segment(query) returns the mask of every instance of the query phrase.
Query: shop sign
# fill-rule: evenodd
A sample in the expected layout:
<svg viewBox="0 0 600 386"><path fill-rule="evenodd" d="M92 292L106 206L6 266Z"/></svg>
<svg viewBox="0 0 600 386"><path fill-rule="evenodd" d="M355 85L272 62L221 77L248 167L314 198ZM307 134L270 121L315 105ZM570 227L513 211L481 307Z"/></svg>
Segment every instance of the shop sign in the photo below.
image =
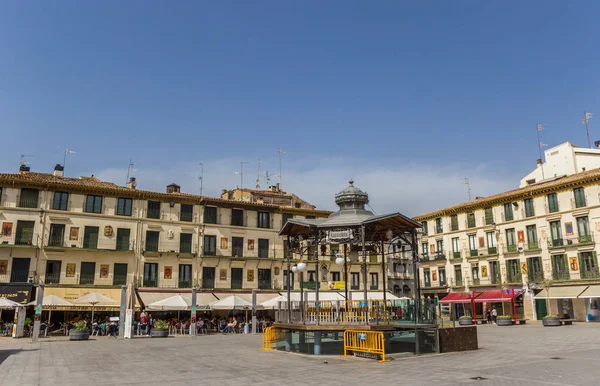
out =
<svg viewBox="0 0 600 386"><path fill-rule="evenodd" d="M31 297L32 287L28 286L15 286L7 285L5 286L0 286L0 297L5 297L10 300L24 305L28 303Z"/></svg>
<svg viewBox="0 0 600 386"><path fill-rule="evenodd" d="M329 289L332 290L344 290L346 287L346 283L343 281L330 281L329 284Z"/></svg>
<svg viewBox="0 0 600 386"><path fill-rule="evenodd" d="M348 230L333 231L329 231L328 234L328 240L332 242L341 241L352 240L353 238L353 233L351 229L346 229Z"/></svg>

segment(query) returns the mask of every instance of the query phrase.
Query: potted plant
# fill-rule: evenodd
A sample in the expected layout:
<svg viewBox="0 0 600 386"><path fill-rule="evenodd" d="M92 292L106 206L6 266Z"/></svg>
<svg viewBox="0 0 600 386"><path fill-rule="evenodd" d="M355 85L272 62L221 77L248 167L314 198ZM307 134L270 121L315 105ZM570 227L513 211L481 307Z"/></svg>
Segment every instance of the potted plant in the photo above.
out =
<svg viewBox="0 0 600 386"><path fill-rule="evenodd" d="M468 316L464 315L466 316L461 316L459 319L459 325L473 325L473 320L471 316Z"/></svg>
<svg viewBox="0 0 600 386"><path fill-rule="evenodd" d="M88 340L89 338L89 331L87 327L87 325L85 321L80 321L75 323L69 332L69 340Z"/></svg>
<svg viewBox="0 0 600 386"><path fill-rule="evenodd" d="M169 335L169 325L167 321L161 320L157 320L156 319L154 328L152 328L150 333L152 338L153 337L168 337Z"/></svg>
<svg viewBox="0 0 600 386"><path fill-rule="evenodd" d="M496 325L501 326L508 326L513 325L513 323L512 316L508 315L501 315L496 317Z"/></svg>
<svg viewBox="0 0 600 386"><path fill-rule="evenodd" d="M544 317L542 321L543 322L543 326L549 326L547 327L554 326L560 326L561 324L559 316L555 315L548 315Z"/></svg>

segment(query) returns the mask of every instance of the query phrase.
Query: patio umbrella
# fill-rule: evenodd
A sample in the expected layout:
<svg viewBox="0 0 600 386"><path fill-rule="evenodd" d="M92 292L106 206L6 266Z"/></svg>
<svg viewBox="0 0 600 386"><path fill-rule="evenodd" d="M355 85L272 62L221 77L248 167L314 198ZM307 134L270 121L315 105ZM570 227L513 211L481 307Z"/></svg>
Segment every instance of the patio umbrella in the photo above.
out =
<svg viewBox="0 0 600 386"><path fill-rule="evenodd" d="M209 305L212 310L246 310L246 321L247 319L247 311L252 308L252 303L247 301L240 297L235 295L231 295L220 300L213 302ZM256 308L263 308L263 305L257 305Z"/></svg>
<svg viewBox="0 0 600 386"><path fill-rule="evenodd" d="M42 301L42 307L69 306L73 306L73 304L55 295L49 295L44 297ZM30 305L36 306L37 304L37 300L29 303L27 304ZM47 310L49 311L48 320L52 319L51 318L51 315L52 309Z"/></svg>
<svg viewBox="0 0 600 386"><path fill-rule="evenodd" d="M6 298L0 298L0 319L1 321L2 309L14 309L14 308L23 306L22 304L12 301Z"/></svg>
<svg viewBox="0 0 600 386"><path fill-rule="evenodd" d="M92 314L91 323L93 323L94 317L94 308L96 304L101 303L117 303L116 301L106 296L96 292L91 292L73 301L76 303L88 303L92 305Z"/></svg>
<svg viewBox="0 0 600 386"><path fill-rule="evenodd" d="M160 311L171 310L184 311L191 310L191 297L185 297L178 293L177 295L167 298L148 304L147 310Z"/></svg>
<svg viewBox="0 0 600 386"><path fill-rule="evenodd" d="M281 295L277 297L266 301L260 304L265 309L278 309L279 305L279 302L287 302L287 296L283 296Z"/></svg>

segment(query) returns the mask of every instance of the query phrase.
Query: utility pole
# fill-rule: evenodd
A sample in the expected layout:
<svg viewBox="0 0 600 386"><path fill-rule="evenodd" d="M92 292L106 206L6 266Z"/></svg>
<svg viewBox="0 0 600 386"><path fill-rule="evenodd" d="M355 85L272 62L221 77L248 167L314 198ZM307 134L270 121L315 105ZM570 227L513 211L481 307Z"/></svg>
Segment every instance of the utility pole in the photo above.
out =
<svg viewBox="0 0 600 386"><path fill-rule="evenodd" d="M587 137L589 147L592 148L591 143L588 125L588 121L592 118L592 113L589 113L584 110L584 116L582 120L582 123L585 124Z"/></svg>
<svg viewBox="0 0 600 386"><path fill-rule="evenodd" d="M256 182L256 189L259 190L260 190L260 179L262 175L260 168L262 163L260 159L259 158L258 163L257 177Z"/></svg>
<svg viewBox="0 0 600 386"><path fill-rule="evenodd" d="M546 144L543 144L540 140L540 133L543 129L543 128L542 124L538 124L537 127L537 137L538 143L539 155L541 163L542 180L546 180L545 179L543 164L542 151L542 147L546 146Z"/></svg>
<svg viewBox="0 0 600 386"><path fill-rule="evenodd" d="M470 202L471 200L471 188L470 183L468 178L464 178L464 182L463 183L467 186L467 190L469 199Z"/></svg>
<svg viewBox="0 0 600 386"><path fill-rule="evenodd" d="M250 162L246 161L241 161L240 164L240 170L239 172L235 172L235 174L240 176L240 189L244 190L243 189L243 164L247 164Z"/></svg>
<svg viewBox="0 0 600 386"><path fill-rule="evenodd" d="M278 152L279 166L279 180L280 190L282 187L282 165L281 156L286 153L281 149L280 148Z"/></svg>
<svg viewBox="0 0 600 386"><path fill-rule="evenodd" d="M203 163L199 163L200 169L201 167L201 172L199 176L198 175L198 179L200 183L200 196L202 196L203 192Z"/></svg>
<svg viewBox="0 0 600 386"><path fill-rule="evenodd" d="M129 182L129 178L131 174L134 170L133 167L135 164L133 163L131 157L130 159L126 180L126 186Z"/></svg>

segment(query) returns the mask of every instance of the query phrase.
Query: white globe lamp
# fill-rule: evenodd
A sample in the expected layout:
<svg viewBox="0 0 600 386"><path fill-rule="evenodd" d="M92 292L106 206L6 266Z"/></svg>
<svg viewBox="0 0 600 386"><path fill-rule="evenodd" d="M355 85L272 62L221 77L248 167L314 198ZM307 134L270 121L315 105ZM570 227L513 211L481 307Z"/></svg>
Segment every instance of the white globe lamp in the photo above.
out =
<svg viewBox="0 0 600 386"><path fill-rule="evenodd" d="M307 267L306 264L301 262L297 264L297 271L299 272L303 272L305 271Z"/></svg>
<svg viewBox="0 0 600 386"><path fill-rule="evenodd" d="M297 272L297 267L295 266L294 265L291 269L293 273Z"/></svg>
<svg viewBox="0 0 600 386"><path fill-rule="evenodd" d="M343 265L345 261L344 257L343 257L339 255L338 255L335 260L335 263L338 265Z"/></svg>

